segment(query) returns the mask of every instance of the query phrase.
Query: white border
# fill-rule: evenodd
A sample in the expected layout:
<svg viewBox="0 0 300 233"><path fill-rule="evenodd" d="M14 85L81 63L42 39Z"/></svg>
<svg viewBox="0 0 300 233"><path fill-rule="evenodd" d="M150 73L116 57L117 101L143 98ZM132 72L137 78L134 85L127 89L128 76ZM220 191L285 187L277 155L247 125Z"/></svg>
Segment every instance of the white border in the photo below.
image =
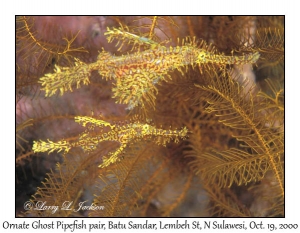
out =
<svg viewBox="0 0 300 233"><path fill-rule="evenodd" d="M181 15L216 15L220 14L266 15L286 15L286 83L285 95L286 123L286 136L285 140L286 150L286 184L286 219L261 219L265 225L269 223L298 223L300 228L299 213L300 207L299 203L300 195L298 186L300 166L298 146L299 142L297 133L300 132L298 119L299 79L299 38L298 9L295 0L283 1L274 0L230 1L218 1L214 0L206 1L197 0L193 1L186 0L182 1L177 0L169 1L156 0L148 1L137 0L133 1L84 1L64 1L60 0L42 1L34 1L1 1L0 5L1 13L1 34L0 38L1 52L1 78L2 84L1 99L1 142L2 152L0 156L1 162L1 171L0 226L2 230L4 220L13 223L23 223L24 219L15 219L14 197L15 177L14 171L15 157L14 153L15 123L15 95L15 85L14 80L15 60L15 15L38 14L69 14L74 15L78 14L129 15L133 14L140 15L146 14L155 15L164 14ZM247 225L252 220L259 223L260 219L226 219L232 223L239 223L244 221ZM85 219L85 223L106 222L110 219ZM173 222L176 219L163 219L164 223ZM51 223L52 219L42 219L44 223ZM133 219L136 223L145 221L143 219ZM75 219L61 219L65 222L71 222ZM56 230L49 230L46 232L64 232ZM27 218L25 221L31 224L32 220ZM131 219L120 219L125 223ZM154 222L160 219L149 219ZM259 230L263 233L268 230ZM117 222L118 218L111 220ZM17 232L7 230L4 232ZM197 219L203 222L204 219ZM189 218L189 222L194 220ZM26 230L23 232L32 232Z"/></svg>

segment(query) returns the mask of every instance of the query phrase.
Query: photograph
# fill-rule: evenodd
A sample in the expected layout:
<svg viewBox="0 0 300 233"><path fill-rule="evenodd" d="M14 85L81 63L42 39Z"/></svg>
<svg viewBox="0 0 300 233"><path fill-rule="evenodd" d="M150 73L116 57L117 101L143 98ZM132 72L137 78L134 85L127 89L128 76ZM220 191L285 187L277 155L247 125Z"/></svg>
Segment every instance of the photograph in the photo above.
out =
<svg viewBox="0 0 300 233"><path fill-rule="evenodd" d="M163 16L141 15L104 16L84 15L15 15L15 103L16 133L15 148L15 218L37 218L32 227L43 217L94 217L193 218L217 218L201 226L211 229L228 229L231 225L216 219L219 218L285 218L285 70L285 15L179 15ZM128 220L124 226L115 219L110 226L116 229L135 229L140 227L166 229L189 226L197 228L197 222L173 219L173 223L161 222L159 226L145 220L143 226ZM234 228L243 229L250 227L241 221ZM4 222L2 227L9 227L9 222ZM76 223L80 228L81 220L77 219ZM100 223L96 229L101 229Z"/></svg>

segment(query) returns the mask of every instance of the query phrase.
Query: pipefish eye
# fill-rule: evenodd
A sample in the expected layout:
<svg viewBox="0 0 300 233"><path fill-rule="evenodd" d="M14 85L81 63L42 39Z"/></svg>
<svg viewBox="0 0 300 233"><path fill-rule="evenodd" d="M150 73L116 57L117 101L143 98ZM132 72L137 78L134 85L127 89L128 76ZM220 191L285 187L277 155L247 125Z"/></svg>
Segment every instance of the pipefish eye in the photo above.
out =
<svg viewBox="0 0 300 233"><path fill-rule="evenodd" d="M146 125L143 125L142 129L143 133L147 133L149 129L149 125L148 124L144 124Z"/></svg>
<svg viewBox="0 0 300 233"><path fill-rule="evenodd" d="M198 54L198 61L201 61L199 62L203 61L207 60L205 59L206 57L206 52L202 51Z"/></svg>

